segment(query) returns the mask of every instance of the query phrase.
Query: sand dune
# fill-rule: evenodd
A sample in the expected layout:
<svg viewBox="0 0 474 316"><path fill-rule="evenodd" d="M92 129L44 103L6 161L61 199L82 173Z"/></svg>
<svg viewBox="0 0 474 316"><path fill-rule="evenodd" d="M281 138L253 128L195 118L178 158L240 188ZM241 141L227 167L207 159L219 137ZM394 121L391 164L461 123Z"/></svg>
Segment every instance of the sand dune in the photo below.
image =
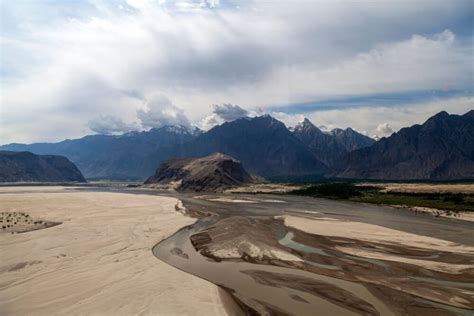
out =
<svg viewBox="0 0 474 316"><path fill-rule="evenodd" d="M220 291L215 285L174 268L160 261L153 256L151 249L156 243L184 226L191 224L195 220L174 211L177 199L143 195L133 195L117 193L75 192L60 188L0 188L0 203L2 211L23 211L43 220L62 221L61 225L20 234L0 233L0 314L7 315L58 315L100 314L119 315L149 314L170 315L227 315L236 307L228 299L227 294Z"/></svg>

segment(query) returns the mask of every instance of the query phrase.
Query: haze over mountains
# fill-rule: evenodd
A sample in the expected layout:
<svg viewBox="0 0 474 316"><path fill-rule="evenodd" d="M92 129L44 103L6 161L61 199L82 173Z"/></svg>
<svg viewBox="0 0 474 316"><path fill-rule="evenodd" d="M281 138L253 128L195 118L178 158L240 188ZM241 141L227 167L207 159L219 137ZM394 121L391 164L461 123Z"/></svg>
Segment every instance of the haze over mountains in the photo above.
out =
<svg viewBox="0 0 474 316"><path fill-rule="evenodd" d="M191 130L182 126L167 126L143 132L133 132L118 136L95 135L57 143L15 144L0 146L2 150L29 151L39 154L59 154L67 157L74 162L87 178L144 179L150 176L162 161L176 157L198 157L220 152L239 160L249 172L269 179L287 176L318 176L327 175L344 178L395 179L459 179L474 178L474 125L473 110L463 115L452 115L442 112L429 119L426 123L403 129L389 137L376 141L349 128L324 132L306 119L290 131L283 123L268 115L251 118L247 117L224 123L206 132Z"/></svg>

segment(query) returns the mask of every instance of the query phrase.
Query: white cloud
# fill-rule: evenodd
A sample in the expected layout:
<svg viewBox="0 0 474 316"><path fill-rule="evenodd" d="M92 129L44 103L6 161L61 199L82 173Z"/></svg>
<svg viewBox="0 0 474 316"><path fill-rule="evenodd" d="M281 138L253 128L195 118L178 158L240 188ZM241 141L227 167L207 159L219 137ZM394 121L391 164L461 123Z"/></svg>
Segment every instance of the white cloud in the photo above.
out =
<svg viewBox="0 0 474 316"><path fill-rule="evenodd" d="M169 125L180 125L188 127L191 125L183 110L175 105L165 96L161 94L157 94L152 96L145 104L143 109L137 110L137 116L140 121L144 129L157 128Z"/></svg>
<svg viewBox="0 0 474 316"><path fill-rule="evenodd" d="M375 130L377 136L389 136L394 132L393 130L387 122L379 124Z"/></svg>
<svg viewBox="0 0 474 316"><path fill-rule="evenodd" d="M224 120L220 117L214 113L205 117L199 122L198 126L203 130L208 130L214 127L223 123L224 123Z"/></svg>
<svg viewBox="0 0 474 316"><path fill-rule="evenodd" d="M232 121L244 117L251 116L255 116L255 111L250 112L244 109L238 105L227 103L223 103L221 104L217 104L213 105L213 109L211 114L203 118L199 123L200 128L204 130L208 130L213 127L227 121Z"/></svg>
<svg viewBox="0 0 474 316"><path fill-rule="evenodd" d="M88 125L91 130L99 134L108 135L116 134L120 134L128 132L139 129L138 125L136 123L128 124L123 121L119 118L109 115L101 116L93 119L88 122Z"/></svg>

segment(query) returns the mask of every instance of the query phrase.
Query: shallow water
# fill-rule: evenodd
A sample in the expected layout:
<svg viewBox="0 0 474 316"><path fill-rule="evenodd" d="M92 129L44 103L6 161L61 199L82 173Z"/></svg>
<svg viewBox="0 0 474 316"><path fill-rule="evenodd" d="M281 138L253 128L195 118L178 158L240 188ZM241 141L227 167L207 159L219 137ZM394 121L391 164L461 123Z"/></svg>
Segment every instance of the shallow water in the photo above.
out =
<svg viewBox="0 0 474 316"><path fill-rule="evenodd" d="M200 277L225 288L234 291L236 296L252 302L261 302L277 308L290 314L303 315L314 315L315 307L323 315L356 315L358 314L331 303L317 296L286 287L281 288L259 284L244 272L256 270L280 274L289 274L306 278L313 279L333 285L338 288L354 293L358 293L358 297L372 305L386 316L392 314L385 305L365 288L359 284L295 269L242 262L216 262L196 252L189 239L192 234L209 225L212 221L200 220L193 226L181 230L171 237L155 246L152 250L155 256L176 268ZM173 253L177 247L189 257L187 259ZM295 299L295 296L303 297L306 302Z"/></svg>

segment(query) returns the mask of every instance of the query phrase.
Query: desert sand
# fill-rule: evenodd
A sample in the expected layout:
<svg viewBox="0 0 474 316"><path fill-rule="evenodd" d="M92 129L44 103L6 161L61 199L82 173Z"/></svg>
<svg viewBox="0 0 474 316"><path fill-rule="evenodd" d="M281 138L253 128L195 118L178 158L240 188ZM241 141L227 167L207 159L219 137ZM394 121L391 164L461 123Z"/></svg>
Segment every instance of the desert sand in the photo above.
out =
<svg viewBox="0 0 474 316"><path fill-rule="evenodd" d="M192 224L195 220L175 211L177 200L173 198L119 193L83 192L57 187L17 187L13 188L3 187L0 191L1 212L26 212L35 218L63 223L53 227L18 234L0 233L0 314L7 315L137 315L222 315L238 313L238 309L225 293L213 284L169 266L153 256L151 249L156 243L172 234L182 227Z"/></svg>

